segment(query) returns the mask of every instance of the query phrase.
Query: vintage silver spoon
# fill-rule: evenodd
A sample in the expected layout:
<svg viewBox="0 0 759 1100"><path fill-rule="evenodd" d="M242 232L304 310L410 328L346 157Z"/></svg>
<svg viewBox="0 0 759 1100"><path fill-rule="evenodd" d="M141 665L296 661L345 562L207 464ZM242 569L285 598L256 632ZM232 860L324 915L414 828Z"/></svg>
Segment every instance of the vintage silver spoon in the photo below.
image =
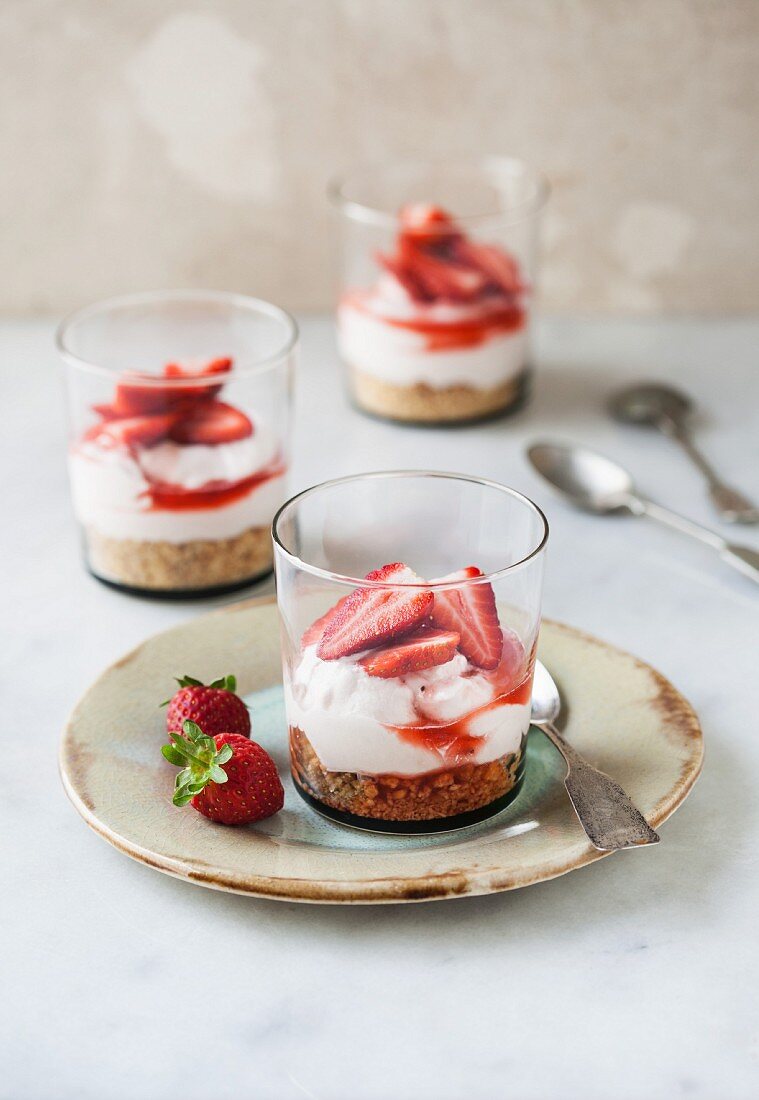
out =
<svg viewBox="0 0 759 1100"><path fill-rule="evenodd" d="M555 725L561 709L561 701L558 688L542 662L536 661L531 708L531 723L541 729L563 756L567 766L565 786L582 828L595 848L605 851L617 850L657 843L660 839L618 783L588 763L560 734Z"/></svg>
<svg viewBox="0 0 759 1100"><path fill-rule="evenodd" d="M617 420L625 423L655 427L678 443L708 481L710 499L722 519L728 523L759 524L759 509L740 491L725 484L694 442L689 427L689 418L694 406L689 397L677 389L658 383L645 383L631 386L614 393L609 401L609 410Z"/></svg>
<svg viewBox="0 0 759 1100"><path fill-rule="evenodd" d="M650 500L636 491L631 476L622 467L600 454L579 446L548 443L538 443L528 447L527 456L533 466L556 490L582 508L601 514L625 510L637 516L646 516L680 532L695 538L716 550L722 559L754 581L759 583L759 550L727 542L721 535Z"/></svg>

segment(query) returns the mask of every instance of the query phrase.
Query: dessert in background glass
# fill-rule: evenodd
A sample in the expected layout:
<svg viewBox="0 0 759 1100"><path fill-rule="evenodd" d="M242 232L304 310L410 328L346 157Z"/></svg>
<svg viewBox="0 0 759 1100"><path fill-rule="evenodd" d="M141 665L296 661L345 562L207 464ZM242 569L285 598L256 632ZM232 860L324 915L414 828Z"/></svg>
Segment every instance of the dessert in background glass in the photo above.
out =
<svg viewBox="0 0 759 1100"><path fill-rule="evenodd" d="M74 510L81 527L86 562L91 572L105 583L146 594L188 596L234 590L272 570L271 518L286 497L291 387L297 341L297 326L288 314L267 302L223 292L179 291L138 294L115 298L77 312L61 324L56 344L65 360L70 421L69 470Z"/></svg>
<svg viewBox="0 0 759 1100"><path fill-rule="evenodd" d="M285 696L293 778L298 791L315 809L345 824L374 830L407 833L447 830L468 825L495 814L516 797L522 782L548 525L539 509L521 494L495 483L461 475L405 471L362 475L327 482L293 497L274 518L275 565L282 637Z"/></svg>
<svg viewBox="0 0 759 1100"><path fill-rule="evenodd" d="M526 395L530 368L529 342L539 220L549 190L544 178L511 158L488 158L478 162L406 162L358 170L334 182L329 190L339 218L340 262L337 337L351 399L362 411L395 420L429 424L463 422L491 417L516 407Z"/></svg>

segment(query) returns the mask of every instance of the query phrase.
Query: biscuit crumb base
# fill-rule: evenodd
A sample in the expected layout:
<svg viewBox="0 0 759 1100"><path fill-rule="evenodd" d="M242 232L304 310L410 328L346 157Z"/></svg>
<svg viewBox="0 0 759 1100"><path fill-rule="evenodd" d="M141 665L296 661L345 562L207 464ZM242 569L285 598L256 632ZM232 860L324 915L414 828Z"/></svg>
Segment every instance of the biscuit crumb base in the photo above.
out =
<svg viewBox="0 0 759 1100"><path fill-rule="evenodd" d="M212 588L256 578L272 568L273 553L269 527L254 527L232 538L213 540L197 540L181 543L108 538L91 528L85 530L86 549L89 565L94 574L110 582L137 589L164 591Z"/></svg>
<svg viewBox="0 0 759 1100"><path fill-rule="evenodd" d="M422 821L455 816L482 808L499 799L512 790L519 780L526 738L517 752L485 764L467 764L418 776L404 777L391 775L369 776L346 772L330 772L323 767L305 733L297 727L290 726L290 751L292 772L295 783L318 801L334 809L363 818L391 821Z"/></svg>
<svg viewBox="0 0 759 1100"><path fill-rule="evenodd" d="M486 418L504 412L519 402L525 390L526 371L519 376L493 388L481 389L465 385L457 385L438 389L423 383L406 386L389 383L349 367L351 389L356 406L373 415L394 420L421 423L453 423Z"/></svg>

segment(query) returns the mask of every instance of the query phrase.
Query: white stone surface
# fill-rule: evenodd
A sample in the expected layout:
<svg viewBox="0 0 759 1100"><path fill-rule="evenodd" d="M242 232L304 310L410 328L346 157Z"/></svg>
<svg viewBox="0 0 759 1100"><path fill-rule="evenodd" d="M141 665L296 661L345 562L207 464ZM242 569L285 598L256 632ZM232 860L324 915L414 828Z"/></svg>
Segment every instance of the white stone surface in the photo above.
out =
<svg viewBox="0 0 759 1100"><path fill-rule="evenodd" d="M305 322L294 487L351 470L415 466L467 471L511 482L547 508L552 531L544 610L634 652L660 668L692 700L704 724L708 754L703 777L654 850L621 854L561 879L508 895L393 908L303 907L214 893L175 881L128 860L86 829L63 795L57 773L56 748L66 713L102 668L148 635L199 613L200 606L140 601L103 588L82 571L67 495L62 398L49 325L8 323L0 329L3 460L3 768L0 915L0 1097L16 1100L199 1100L249 1097L258 1100L491 1100L496 1097L669 1100L678 1096L747 1100L759 1094L759 1016L756 997L759 822L759 746L756 697L759 591L701 548L640 519L596 519L555 503L524 462L523 444L537 437L559 436L590 443L630 464L643 488L705 522L712 518L698 478L667 441L615 426L602 413L604 395L617 383L640 376L666 377L686 385L705 405L702 444L726 473L759 497L757 322L546 322L539 330L537 387L533 405L510 420L461 431L414 430L373 422L349 410L339 387L332 335L325 321ZM759 547L759 529L741 536Z"/></svg>

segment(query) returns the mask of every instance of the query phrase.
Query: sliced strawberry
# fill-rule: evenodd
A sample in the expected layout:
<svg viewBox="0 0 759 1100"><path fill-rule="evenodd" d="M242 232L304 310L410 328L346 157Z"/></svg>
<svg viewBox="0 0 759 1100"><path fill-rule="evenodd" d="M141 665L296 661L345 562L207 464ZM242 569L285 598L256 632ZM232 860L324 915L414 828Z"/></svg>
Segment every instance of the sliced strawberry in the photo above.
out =
<svg viewBox="0 0 759 1100"><path fill-rule="evenodd" d="M116 389L116 393L112 408L116 416L128 416L163 412L185 407L189 404L216 396L220 391L223 385L195 386L184 387L176 385L163 387L156 384L156 376L144 373L135 372L122 377ZM213 359L200 369L186 368L177 363L167 363L163 370L163 377L172 380L183 378L190 380L210 375L217 375L229 372L233 362L230 357ZM149 381L153 381L153 385L145 385Z"/></svg>
<svg viewBox="0 0 759 1100"><path fill-rule="evenodd" d="M186 368L177 363L166 364L163 371L164 377L174 379L181 378L194 379L211 375L227 374L232 368L233 360L229 357L220 357L210 361L204 366L198 369ZM189 387L185 390L181 387L173 387L173 392L184 397L197 400L202 400L217 396L222 388L222 384L209 386Z"/></svg>
<svg viewBox="0 0 759 1100"><path fill-rule="evenodd" d="M433 254L408 242L403 242L400 249L402 261L406 269L416 280L430 298L441 298L457 301L469 301L481 294L488 284L488 279L481 271Z"/></svg>
<svg viewBox="0 0 759 1100"><path fill-rule="evenodd" d="M130 447L139 445L148 446L167 438L177 418L172 413L148 416L137 416L106 421L92 430L91 437L104 445L123 446Z"/></svg>
<svg viewBox="0 0 759 1100"><path fill-rule="evenodd" d="M179 443L213 445L233 442L247 437L253 434L253 425L249 418L237 408L216 400L210 400L190 407L174 425L170 437Z"/></svg>
<svg viewBox="0 0 759 1100"><path fill-rule="evenodd" d="M402 234L421 243L437 244L450 241L458 234L453 218L444 210L436 205L424 203L414 203L403 206L399 213Z"/></svg>
<svg viewBox="0 0 759 1100"><path fill-rule="evenodd" d="M320 641L324 633L326 627L345 602L348 597L343 597L331 608L327 612L312 623L303 634L301 640L301 648L304 649Z"/></svg>
<svg viewBox="0 0 759 1100"><path fill-rule="evenodd" d="M459 641L458 632L431 630L427 629L407 635L391 646L377 649L359 661L360 666L370 675L383 678L392 678L423 670L450 661L455 655Z"/></svg>
<svg viewBox="0 0 759 1100"><path fill-rule="evenodd" d="M500 290L509 295L517 295L523 288L518 265L515 259L498 246L472 242L462 237L453 244L453 253L457 260L479 271Z"/></svg>
<svg viewBox="0 0 759 1100"><path fill-rule="evenodd" d="M494 592L490 583L478 584L463 584L458 588L435 592L432 621L435 626L441 629L456 631L460 634L459 650L473 664L484 669L495 669L500 662L503 646L503 637L499 622ZM464 581L484 575L477 567L471 566L457 572L438 579L435 583Z"/></svg>
<svg viewBox="0 0 759 1100"><path fill-rule="evenodd" d="M151 378L155 383L155 376L135 373L124 377L117 386L112 407L116 416L125 417L165 413L172 407L172 392L168 387L140 384Z"/></svg>
<svg viewBox="0 0 759 1100"><path fill-rule="evenodd" d="M112 420L117 418L119 414L115 407L110 404L97 404L92 406L93 411L104 420Z"/></svg>
<svg viewBox="0 0 759 1100"><path fill-rule="evenodd" d="M433 296L429 294L411 270L399 259L395 256L388 256L377 252L376 259L401 285L413 299L419 302L430 302Z"/></svg>
<svg viewBox="0 0 759 1100"><path fill-rule="evenodd" d="M321 659L330 660L378 646L389 640L405 635L419 626L432 610L433 598L432 592L414 587L425 582L403 563L393 563L367 574L366 580L399 585L395 588L358 588L344 599L326 625L317 652Z"/></svg>

